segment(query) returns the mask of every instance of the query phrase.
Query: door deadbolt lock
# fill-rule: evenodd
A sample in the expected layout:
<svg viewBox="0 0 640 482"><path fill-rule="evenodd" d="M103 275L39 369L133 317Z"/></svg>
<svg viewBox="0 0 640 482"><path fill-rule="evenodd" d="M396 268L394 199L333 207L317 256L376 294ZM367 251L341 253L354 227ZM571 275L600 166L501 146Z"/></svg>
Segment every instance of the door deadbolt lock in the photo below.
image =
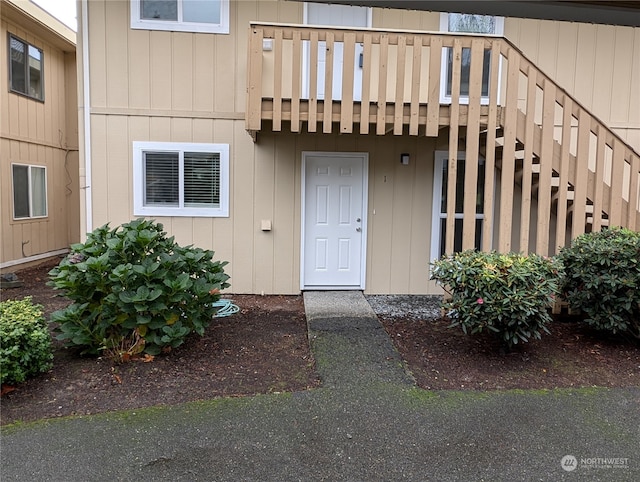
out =
<svg viewBox="0 0 640 482"><path fill-rule="evenodd" d="M357 222L361 222L361 218L357 218L356 221Z"/></svg>

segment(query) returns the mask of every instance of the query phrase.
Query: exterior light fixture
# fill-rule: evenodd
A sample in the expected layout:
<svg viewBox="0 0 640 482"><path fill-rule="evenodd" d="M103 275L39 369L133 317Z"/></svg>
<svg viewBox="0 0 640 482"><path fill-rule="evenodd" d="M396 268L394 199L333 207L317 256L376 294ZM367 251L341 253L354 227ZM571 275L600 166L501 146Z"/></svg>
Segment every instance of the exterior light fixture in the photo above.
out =
<svg viewBox="0 0 640 482"><path fill-rule="evenodd" d="M409 164L410 156L408 153L402 153L400 157L400 160L401 164L406 165L408 165Z"/></svg>

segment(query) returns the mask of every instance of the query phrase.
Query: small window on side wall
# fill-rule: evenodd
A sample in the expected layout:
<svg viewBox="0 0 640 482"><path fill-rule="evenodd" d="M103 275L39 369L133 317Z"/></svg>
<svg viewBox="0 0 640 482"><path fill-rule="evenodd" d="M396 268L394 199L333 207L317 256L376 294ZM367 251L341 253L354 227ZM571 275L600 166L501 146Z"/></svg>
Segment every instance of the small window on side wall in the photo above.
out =
<svg viewBox="0 0 640 482"><path fill-rule="evenodd" d="M131 0L131 28L136 29L210 33L229 34L229 0Z"/></svg>
<svg viewBox="0 0 640 482"><path fill-rule="evenodd" d="M181 216L204 217L229 217L229 145L224 144L167 143L161 142L133 142L134 216Z"/></svg>
<svg viewBox="0 0 640 482"><path fill-rule="evenodd" d="M14 219L18 219L39 218L47 216L47 191L46 168L42 166L37 166L17 164L12 164L13 209L13 215Z"/></svg>
<svg viewBox="0 0 640 482"><path fill-rule="evenodd" d="M44 85L43 78L44 68L43 64L44 58L42 50L12 35L9 35L9 59L10 91L25 95L34 99L44 101Z"/></svg>

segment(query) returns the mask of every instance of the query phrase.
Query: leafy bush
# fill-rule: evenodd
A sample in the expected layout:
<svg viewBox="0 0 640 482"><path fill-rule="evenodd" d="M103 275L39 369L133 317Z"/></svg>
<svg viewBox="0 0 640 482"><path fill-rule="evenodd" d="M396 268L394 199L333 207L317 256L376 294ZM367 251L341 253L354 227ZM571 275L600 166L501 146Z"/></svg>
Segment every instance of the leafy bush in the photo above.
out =
<svg viewBox="0 0 640 482"><path fill-rule="evenodd" d="M614 333L627 333L640 339L640 233L621 228L614 228L603 231L584 234L575 238L571 245L562 249L559 256L565 267L566 277L562 287L562 294L572 310L580 310L586 314L585 321L596 328Z"/></svg>
<svg viewBox="0 0 640 482"><path fill-rule="evenodd" d="M51 369L53 356L51 348L51 340L46 321L43 315L42 306L33 304L30 296L21 300L9 300L0 302L0 384L12 384L24 382L27 378Z"/></svg>
<svg viewBox="0 0 640 482"><path fill-rule="evenodd" d="M464 333L474 334L487 330L496 334L501 340L504 346L509 349L521 341L526 343L531 337L539 339L542 331L549 332L545 325L552 320L548 309L558 291L561 265L554 259L533 255L486 253L469 250L449 256L445 256L434 262L431 276L451 294L443 302L443 307L452 321L451 327L460 326Z"/></svg>
<svg viewBox="0 0 640 482"><path fill-rule="evenodd" d="M74 303L65 309L54 313L51 321L57 323L56 338L65 342L67 346L82 346L82 353L97 354L103 350L116 359L123 359L141 352L154 355L180 345L190 333L195 332L202 335L206 326L218 309L211 305L219 299L219 291L229 286L223 268L227 262L212 261L214 252L190 246L181 247L163 232L163 226L147 220L136 220L112 230L107 224L89 233L86 243L73 245L70 253L57 267L50 271L50 284L64 293Z"/></svg>

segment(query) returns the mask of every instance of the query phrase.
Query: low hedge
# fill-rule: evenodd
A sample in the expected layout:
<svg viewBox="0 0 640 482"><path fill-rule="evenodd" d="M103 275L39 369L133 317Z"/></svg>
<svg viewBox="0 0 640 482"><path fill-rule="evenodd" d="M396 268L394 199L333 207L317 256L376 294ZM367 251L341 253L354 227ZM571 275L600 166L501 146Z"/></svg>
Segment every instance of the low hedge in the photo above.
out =
<svg viewBox="0 0 640 482"><path fill-rule="evenodd" d="M625 333L640 339L640 234L623 228L613 228L599 232L587 233L577 237L571 245L562 249L559 256L565 268L566 276L562 285L562 295L571 309L585 313L585 322L598 329L614 333Z"/></svg>
<svg viewBox="0 0 640 482"><path fill-rule="evenodd" d="M31 297L27 297L21 300L8 300L0 302L0 384L14 384L23 382L28 378L48 370L52 367L53 355L51 345L51 339L41 305L33 305Z"/></svg>
<svg viewBox="0 0 640 482"><path fill-rule="evenodd" d="M435 279L451 296L444 299L443 306L452 322L452 327L460 326L465 333L473 334L488 331L499 337L504 347L509 349L520 342L526 342L533 338L540 338L542 332L549 332L545 325L552 319L549 309L559 289L562 266L556 259L538 256L534 254L527 256L515 253L501 254L494 252L487 253L470 250L444 257L432 263L431 279Z"/></svg>

